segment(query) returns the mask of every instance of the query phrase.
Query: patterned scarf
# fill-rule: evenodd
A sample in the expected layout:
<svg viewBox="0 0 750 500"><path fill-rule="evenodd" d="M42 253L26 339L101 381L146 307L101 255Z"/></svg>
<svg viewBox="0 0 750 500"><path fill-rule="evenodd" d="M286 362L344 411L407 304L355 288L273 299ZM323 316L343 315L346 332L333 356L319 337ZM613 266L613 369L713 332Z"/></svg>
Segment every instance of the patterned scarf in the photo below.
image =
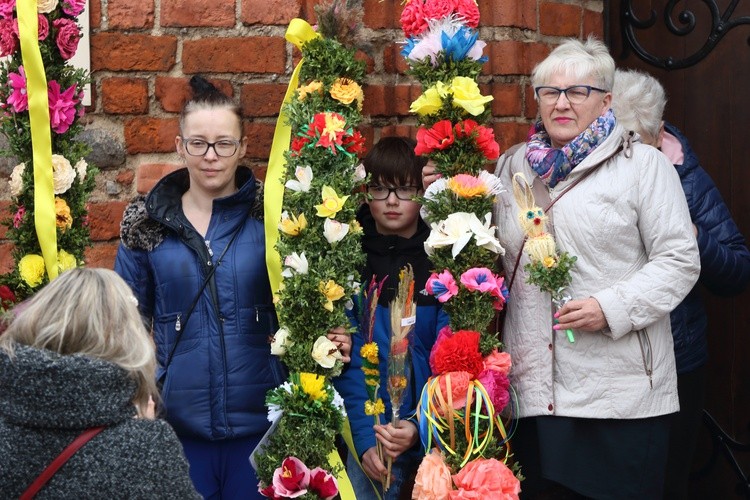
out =
<svg viewBox="0 0 750 500"><path fill-rule="evenodd" d="M561 181L599 145L609 136L616 123L615 117L611 109L604 114L600 116L586 129L570 142L559 149L552 148L548 134L541 121L537 122L530 132L527 142L526 158L541 180L550 187L554 187Z"/></svg>

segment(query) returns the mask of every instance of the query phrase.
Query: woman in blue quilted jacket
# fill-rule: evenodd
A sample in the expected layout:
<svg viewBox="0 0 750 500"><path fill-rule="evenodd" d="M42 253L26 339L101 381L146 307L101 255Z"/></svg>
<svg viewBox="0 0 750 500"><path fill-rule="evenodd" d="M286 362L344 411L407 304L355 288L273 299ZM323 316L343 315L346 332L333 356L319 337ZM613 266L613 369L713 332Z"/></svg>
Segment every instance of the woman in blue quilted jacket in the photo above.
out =
<svg viewBox="0 0 750 500"><path fill-rule="evenodd" d="M659 81L649 75L633 70L616 70L612 107L621 124L639 134L644 142L660 149L673 163L679 175L687 201L700 253L701 271L699 283L718 296L730 296L740 294L750 282L750 252L714 182L702 167L687 140L677 128L661 120L667 99ZM678 387L680 410L675 416L670 433L670 445L665 484L665 498L688 498L689 475L701 419L706 387L706 376L708 320L697 285L670 315L678 376Z"/></svg>
<svg viewBox="0 0 750 500"><path fill-rule="evenodd" d="M175 138L176 149L186 166L162 178L144 199L134 201L125 211L115 269L133 289L144 317L152 326L159 366L157 378L160 383L164 414L182 442L196 489L206 498L229 499L262 498L257 490L257 479L247 459L269 426L264 400L267 391L285 381L284 369L270 352L269 339L278 328L265 261L265 246L262 207L262 186L248 168L238 166L246 151L248 138L243 136L242 119L238 105L200 76L190 80L194 95L184 106L180 119L180 134ZM328 336L341 346L346 362L351 342L343 333Z"/></svg>

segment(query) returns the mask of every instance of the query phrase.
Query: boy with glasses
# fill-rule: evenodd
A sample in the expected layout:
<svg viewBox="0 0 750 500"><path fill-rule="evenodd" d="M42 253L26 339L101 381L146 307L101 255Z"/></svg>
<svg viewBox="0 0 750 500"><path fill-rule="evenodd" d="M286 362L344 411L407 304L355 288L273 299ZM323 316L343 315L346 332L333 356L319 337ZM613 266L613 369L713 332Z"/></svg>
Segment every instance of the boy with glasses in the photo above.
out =
<svg viewBox="0 0 750 500"><path fill-rule="evenodd" d="M397 427L391 425L373 425L373 416L365 414L364 404L367 397L360 350L365 340L361 331L353 335L352 364L334 383L344 399L351 426L357 459L350 453L347 469L358 498L374 498L373 485L382 493L382 481L385 477L387 457L393 457L391 486L383 495L383 499L394 499L411 495L413 480L424 453L420 446L416 422L407 418L413 416L423 387L430 374L429 355L439 330L448 323L448 318L432 295L424 293L425 284L433 269L424 250L424 242L431 231L418 214L422 205L414 199L422 194L421 171L427 160L414 155L415 141L397 136L380 139L362 162L370 177L367 203L362 206L357 217L363 229L362 245L368 259L360 275L364 287L374 278L379 282L385 279L376 313L373 341L377 342L381 383L379 393L385 405L384 424L390 420L391 404L386 391L390 332L389 306L398 288L400 270L409 263L413 267L415 279L414 298L417 304L416 324L411 339L412 368L400 411L402 418ZM378 456L376 440L383 446L383 460ZM362 313L355 310L358 320Z"/></svg>

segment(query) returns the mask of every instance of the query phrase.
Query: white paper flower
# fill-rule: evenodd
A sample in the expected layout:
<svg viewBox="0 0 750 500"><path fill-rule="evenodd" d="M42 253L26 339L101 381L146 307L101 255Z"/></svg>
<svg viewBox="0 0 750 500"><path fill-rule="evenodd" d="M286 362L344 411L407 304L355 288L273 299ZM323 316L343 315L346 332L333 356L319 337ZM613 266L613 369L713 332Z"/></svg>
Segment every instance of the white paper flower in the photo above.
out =
<svg viewBox="0 0 750 500"><path fill-rule="evenodd" d="M18 197L22 193L23 185L22 177L25 170L25 163L21 163L15 166L10 176L10 181L9 183L11 195L14 197Z"/></svg>
<svg viewBox="0 0 750 500"><path fill-rule="evenodd" d="M46 14L52 12L56 8L58 4L58 0L38 0L37 5L37 9L38 13L42 14Z"/></svg>
<svg viewBox="0 0 750 500"><path fill-rule="evenodd" d="M76 172L66 158L61 155L53 154L51 158L53 171L53 176L54 194L63 194L71 187L76 176Z"/></svg>
<svg viewBox="0 0 750 500"><path fill-rule="evenodd" d="M311 167L309 166L302 167L298 166L295 171L295 176L297 180L290 180L286 182L285 186L289 189L296 192L308 192L311 186L311 182L313 178L313 173Z"/></svg>
<svg viewBox="0 0 750 500"><path fill-rule="evenodd" d="M491 224L491 213L487 213L485 216L485 220L484 224L474 216L470 223L471 224L470 228L476 241L476 245L487 249L497 254L504 255L505 251L497 239L494 235L496 229Z"/></svg>
<svg viewBox="0 0 750 500"><path fill-rule="evenodd" d="M337 360L341 359L342 355L337 346L325 336L320 336L315 342L313 346L312 355L313 359L322 367L328 369L333 368Z"/></svg>
<svg viewBox="0 0 750 500"><path fill-rule="evenodd" d="M283 413L283 411L278 404L268 403L268 413L267 417L268 421L272 423L279 419ZM284 382L280 387L290 394L292 393L292 388L290 382Z"/></svg>
<svg viewBox="0 0 750 500"><path fill-rule="evenodd" d="M473 213L457 212L449 215L447 219L439 222L432 225L432 231L424 244L427 255L432 255L434 249L448 246L452 246L452 255L454 259L471 239L472 235L470 228L471 226L471 219L477 219Z"/></svg>
<svg viewBox="0 0 750 500"><path fill-rule="evenodd" d="M342 240L349 232L349 225L344 223L339 222L335 220L327 218L324 223L323 233L327 241L331 244L335 243Z"/></svg>
<svg viewBox="0 0 750 500"><path fill-rule="evenodd" d="M75 164L74 168L77 172L78 178L79 183L81 183L85 180L88 166L87 162L83 158Z"/></svg>
<svg viewBox="0 0 750 500"><path fill-rule="evenodd" d="M429 200L434 200L439 193L447 189L447 178L440 178L436 180L425 190L424 197Z"/></svg>
<svg viewBox="0 0 750 500"><path fill-rule="evenodd" d="M332 384L330 387L333 392L332 405L340 412L343 417L347 416L343 398L340 395L336 390Z"/></svg>
<svg viewBox="0 0 750 500"><path fill-rule="evenodd" d="M487 187L488 194L492 195L496 195L504 191L504 187L502 183L499 178L495 175L486 171L482 170L478 177Z"/></svg>
<svg viewBox="0 0 750 500"><path fill-rule="evenodd" d="M289 338L289 331L282 327L278 329L273 338L271 345L271 355L282 356L286 353L286 349L292 346L293 342Z"/></svg>
<svg viewBox="0 0 750 500"><path fill-rule="evenodd" d="M359 163L354 170L353 175L353 179L356 181L360 181L360 182L365 180L367 175L365 167L363 163Z"/></svg>
<svg viewBox="0 0 750 500"><path fill-rule="evenodd" d="M307 274L309 269L309 264L304 252L301 255L294 252L283 260L286 267L281 273L283 277L291 278L295 272L298 274Z"/></svg>

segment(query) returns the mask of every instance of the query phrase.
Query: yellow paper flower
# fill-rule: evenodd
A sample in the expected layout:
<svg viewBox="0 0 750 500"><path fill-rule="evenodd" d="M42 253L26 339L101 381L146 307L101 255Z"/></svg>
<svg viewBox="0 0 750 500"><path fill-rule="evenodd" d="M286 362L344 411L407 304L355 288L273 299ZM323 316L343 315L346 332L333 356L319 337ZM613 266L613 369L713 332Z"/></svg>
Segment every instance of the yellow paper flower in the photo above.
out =
<svg viewBox="0 0 750 500"><path fill-rule="evenodd" d="M309 395L312 400L321 400L327 398L327 393L325 389L325 376L304 372L300 374L300 384L304 392Z"/></svg>
<svg viewBox="0 0 750 500"><path fill-rule="evenodd" d="M360 106L363 99L363 93L362 89L358 83L348 78L337 78L331 87L330 92L331 97L338 101L348 105L356 100Z"/></svg>
<svg viewBox="0 0 750 500"><path fill-rule="evenodd" d="M323 86L321 81L315 80L304 86L298 88L298 99L303 102L307 96L315 92L321 93L320 92Z"/></svg>
<svg viewBox="0 0 750 500"><path fill-rule="evenodd" d="M378 364L378 344L374 342L370 342L363 345L360 350L360 355L369 362L373 364Z"/></svg>
<svg viewBox="0 0 750 500"><path fill-rule="evenodd" d="M60 273L77 267L76 257L62 249L58 251L58 270Z"/></svg>
<svg viewBox="0 0 750 500"><path fill-rule="evenodd" d="M551 268L555 266L556 264L556 260L554 256L548 256L543 259L543 265L547 268Z"/></svg>
<svg viewBox="0 0 750 500"><path fill-rule="evenodd" d="M382 399L378 398L374 403L371 401L365 401L365 411L366 415L377 415L381 414L385 412L385 407Z"/></svg>
<svg viewBox="0 0 750 500"><path fill-rule="evenodd" d="M482 96L478 85L474 79L466 77L455 77L451 83L450 90L453 95L453 105L462 108L472 115L477 116L481 114L485 108L485 104L493 100L493 96Z"/></svg>
<svg viewBox="0 0 750 500"><path fill-rule="evenodd" d="M290 215L286 213L282 213L282 218L279 227L280 231L291 236L298 236L307 226L307 222L304 213L302 213L297 217L293 215Z"/></svg>
<svg viewBox="0 0 750 500"><path fill-rule="evenodd" d="M333 218L342 209L344 204L349 197L349 195L339 197L335 190L327 185L322 188L321 196L322 194L322 204L316 206L318 216Z"/></svg>
<svg viewBox="0 0 750 500"><path fill-rule="evenodd" d="M69 207L64 199L55 196L55 205L56 221L56 225L63 233L72 227L73 218L72 218Z"/></svg>
<svg viewBox="0 0 750 500"><path fill-rule="evenodd" d="M477 177L465 174L459 174L447 180L448 188L457 196L461 198L468 198L484 196L488 193L487 187L485 183Z"/></svg>
<svg viewBox="0 0 750 500"><path fill-rule="evenodd" d="M27 254L18 263L19 274L26 284L31 287L36 287L42 283L45 272L45 264L42 256L35 254Z"/></svg>
<svg viewBox="0 0 750 500"><path fill-rule="evenodd" d="M333 281L335 280L330 280L327 282L320 281L319 286L319 290L325 297L327 301L324 305L325 309L331 312L333 311L333 301L341 299L344 295L344 288Z"/></svg>
<svg viewBox="0 0 750 500"><path fill-rule="evenodd" d="M438 111L442 106L442 100L446 93L446 87L442 82L438 82L435 86L429 88L418 98L410 105L410 112L418 114L421 116L429 115Z"/></svg>

